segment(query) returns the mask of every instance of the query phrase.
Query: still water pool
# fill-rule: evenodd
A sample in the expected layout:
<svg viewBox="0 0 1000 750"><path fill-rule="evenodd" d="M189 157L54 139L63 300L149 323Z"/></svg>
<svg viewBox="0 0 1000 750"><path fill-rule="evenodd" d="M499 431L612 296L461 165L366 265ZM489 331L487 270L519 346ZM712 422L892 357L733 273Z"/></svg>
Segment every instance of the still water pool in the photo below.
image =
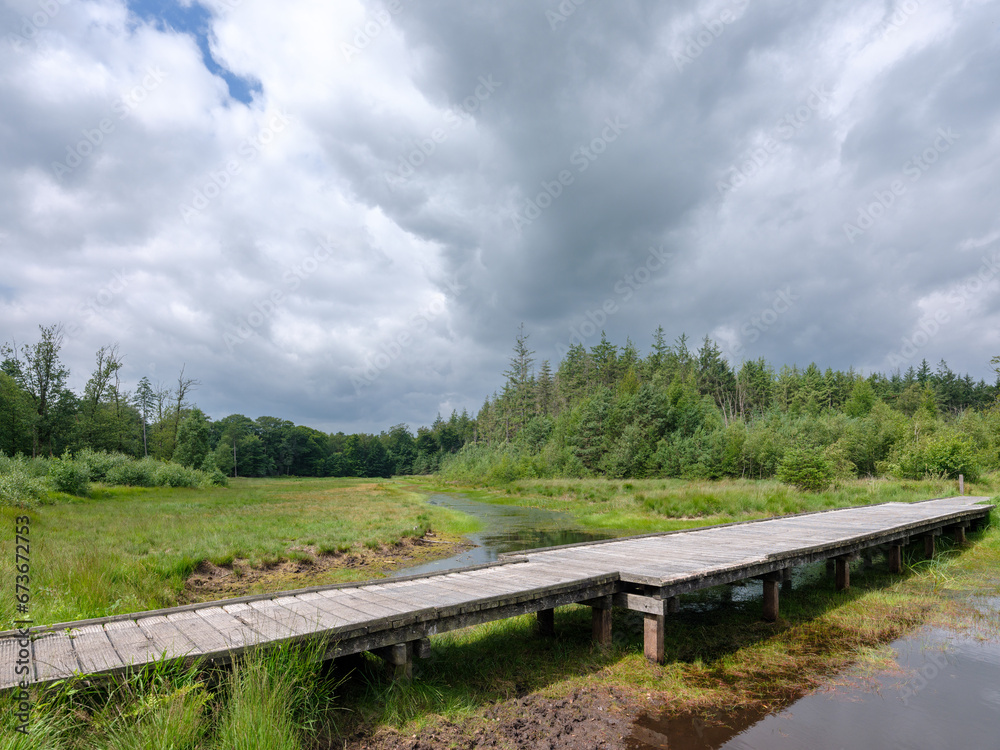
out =
<svg viewBox="0 0 1000 750"><path fill-rule="evenodd" d="M662 721L650 716L639 718L629 745L630 749L667 748L674 750L841 750L863 748L890 748L894 750L926 750L938 748L1000 749L1000 643L993 639L997 631L992 627L982 633L960 634L948 630L926 629L890 644L896 655L896 668L861 680L848 680L807 695L781 711L767 716L750 712L735 713L723 725L708 724L694 719ZM980 600L979 605L986 619L998 624L1000 600Z"/></svg>
<svg viewBox="0 0 1000 750"><path fill-rule="evenodd" d="M474 547L451 557L399 570L394 575L412 575L471 566L495 561L502 553L603 539L621 535L612 531L597 531L582 529L571 515L537 508L494 504L475 501L458 494L435 494L428 499L430 504L458 511L479 519L483 525L482 531L466 536Z"/></svg>

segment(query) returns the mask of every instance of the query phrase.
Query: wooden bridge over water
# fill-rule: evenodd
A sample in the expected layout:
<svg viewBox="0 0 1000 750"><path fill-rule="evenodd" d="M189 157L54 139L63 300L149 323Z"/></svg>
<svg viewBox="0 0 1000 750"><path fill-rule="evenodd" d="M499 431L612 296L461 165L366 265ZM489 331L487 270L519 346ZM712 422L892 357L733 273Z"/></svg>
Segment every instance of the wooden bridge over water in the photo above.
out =
<svg viewBox="0 0 1000 750"><path fill-rule="evenodd" d="M966 529L985 526L992 506L979 504L987 497L957 497L912 503L890 503L513 553L490 565L411 577L303 589L32 628L27 639L15 631L0 632L0 691L18 687L24 675L17 665L29 663L30 684L42 684L81 675L116 675L165 658L200 659L209 663L223 663L254 647L322 638L328 659L368 650L381 654L399 676L409 676L414 656L427 656L430 635L536 611L541 632L552 630L554 607L581 603L593 608L593 634L598 643L611 643L611 608L620 607L644 613L644 651L649 660L664 660L664 618L677 607L677 595L750 578L763 579L763 617L772 621L778 618L780 584L795 566L827 559L834 568L838 589L849 587L850 561L875 548L886 548L890 571L902 572L902 549L912 542L922 543L924 556L933 556L936 536L947 533L964 543Z"/></svg>

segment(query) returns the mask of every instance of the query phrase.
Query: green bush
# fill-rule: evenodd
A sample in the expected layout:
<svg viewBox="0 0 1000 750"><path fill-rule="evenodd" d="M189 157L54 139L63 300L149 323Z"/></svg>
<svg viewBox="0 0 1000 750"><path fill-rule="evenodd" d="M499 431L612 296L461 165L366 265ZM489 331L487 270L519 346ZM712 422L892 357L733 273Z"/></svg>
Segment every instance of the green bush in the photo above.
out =
<svg viewBox="0 0 1000 750"><path fill-rule="evenodd" d="M981 473L976 460L976 451L971 439L964 435L951 433L936 435L918 443L909 446L902 454L899 464L900 473L907 478L919 479L928 476L956 479L961 474L969 481L976 481Z"/></svg>
<svg viewBox="0 0 1000 750"><path fill-rule="evenodd" d="M190 487L194 488L199 486L200 482L199 472L173 463L162 463L157 466L154 478L154 484L157 486L180 487Z"/></svg>
<svg viewBox="0 0 1000 750"><path fill-rule="evenodd" d="M112 467L108 470L105 478L106 484L117 485L124 485L142 487L151 487L155 485L155 478L159 463L153 459L148 458L140 460L130 459L116 461Z"/></svg>
<svg viewBox="0 0 1000 750"><path fill-rule="evenodd" d="M779 480L803 490L817 492L827 488L832 482L834 475L834 469L830 462L819 451L809 451L797 449L790 449L784 456L778 469L777 476Z"/></svg>
<svg viewBox="0 0 1000 750"><path fill-rule="evenodd" d="M30 461L20 456L13 458L4 458L0 463L0 505L4 505L22 508L32 508L48 499L48 495L45 480L38 476L32 471Z"/></svg>
<svg viewBox="0 0 1000 750"><path fill-rule="evenodd" d="M60 458L52 459L49 464L48 479L51 486L56 491L80 497L85 497L89 495L89 472L86 465L72 458L68 451Z"/></svg>

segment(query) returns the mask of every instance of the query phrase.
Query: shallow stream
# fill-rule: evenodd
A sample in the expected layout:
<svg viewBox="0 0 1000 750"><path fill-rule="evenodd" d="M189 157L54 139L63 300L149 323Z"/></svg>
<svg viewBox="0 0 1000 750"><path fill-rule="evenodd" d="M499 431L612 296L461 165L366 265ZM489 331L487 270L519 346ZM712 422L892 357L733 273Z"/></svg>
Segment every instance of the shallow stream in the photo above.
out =
<svg viewBox="0 0 1000 750"><path fill-rule="evenodd" d="M398 570L393 576L405 576L472 566L496 561L502 553L603 539L621 535L615 532L587 530L579 526L571 515L537 508L494 504L475 501L458 494L435 494L430 497L429 504L458 511L477 518L484 525L481 531L467 535L467 539L475 546L451 557Z"/></svg>

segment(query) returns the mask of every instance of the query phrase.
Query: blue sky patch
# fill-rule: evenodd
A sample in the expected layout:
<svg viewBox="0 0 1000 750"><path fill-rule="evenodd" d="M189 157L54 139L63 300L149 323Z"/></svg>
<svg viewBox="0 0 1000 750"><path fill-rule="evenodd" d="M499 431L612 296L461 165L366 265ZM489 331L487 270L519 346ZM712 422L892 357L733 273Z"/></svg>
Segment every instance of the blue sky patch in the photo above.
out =
<svg viewBox="0 0 1000 750"><path fill-rule="evenodd" d="M160 28L168 28L183 33L192 34L201 50L204 64L211 73L222 78L227 84L231 97L246 104L251 103L254 93L260 93L262 89L259 81L238 76L217 62L211 53L208 38L210 30L211 13L203 6L195 2L185 7L175 0L128 0L128 9L144 21Z"/></svg>

